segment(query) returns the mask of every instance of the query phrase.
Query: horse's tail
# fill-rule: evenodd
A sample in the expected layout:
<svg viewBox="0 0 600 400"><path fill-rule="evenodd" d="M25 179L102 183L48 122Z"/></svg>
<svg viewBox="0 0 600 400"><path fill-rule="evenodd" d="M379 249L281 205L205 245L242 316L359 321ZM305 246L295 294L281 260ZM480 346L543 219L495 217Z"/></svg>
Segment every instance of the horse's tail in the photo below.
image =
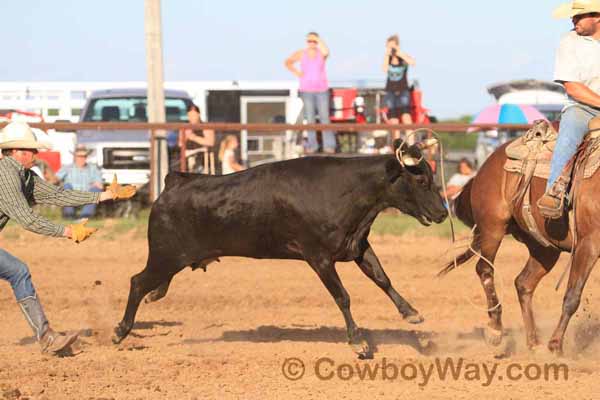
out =
<svg viewBox="0 0 600 400"><path fill-rule="evenodd" d="M454 214L466 225L473 228L473 237L470 246L467 250L451 261L447 263L441 271L436 275L439 277L443 276L469 260L480 251L480 231L475 225L471 203L471 191L473 183L473 178L463 187L463 189L454 202Z"/></svg>

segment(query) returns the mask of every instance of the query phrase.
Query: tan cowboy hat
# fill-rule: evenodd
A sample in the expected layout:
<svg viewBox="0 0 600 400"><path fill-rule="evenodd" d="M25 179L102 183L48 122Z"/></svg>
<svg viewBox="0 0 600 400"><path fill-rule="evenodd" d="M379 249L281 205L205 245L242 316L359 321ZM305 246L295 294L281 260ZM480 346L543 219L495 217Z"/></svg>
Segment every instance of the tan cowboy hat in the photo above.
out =
<svg viewBox="0 0 600 400"><path fill-rule="evenodd" d="M4 127L0 133L0 149L48 149L52 148L48 144L41 141L39 139L27 123L16 121L10 123Z"/></svg>
<svg viewBox="0 0 600 400"><path fill-rule="evenodd" d="M70 152L76 156L85 156L87 157L92 151L87 149L85 145L81 144L78 144L73 152Z"/></svg>
<svg viewBox="0 0 600 400"><path fill-rule="evenodd" d="M568 3L565 3L556 8L553 12L553 17L558 19L567 18L571 18L577 15L598 12L596 13L600 13L600 0L575 0Z"/></svg>

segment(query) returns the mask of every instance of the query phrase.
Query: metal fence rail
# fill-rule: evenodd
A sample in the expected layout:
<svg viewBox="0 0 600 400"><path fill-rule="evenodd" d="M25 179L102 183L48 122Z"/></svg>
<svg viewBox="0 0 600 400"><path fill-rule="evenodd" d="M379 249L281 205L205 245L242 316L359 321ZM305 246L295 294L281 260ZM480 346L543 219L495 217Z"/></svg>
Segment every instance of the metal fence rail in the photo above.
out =
<svg viewBox="0 0 600 400"><path fill-rule="evenodd" d="M66 123L60 122L58 123L30 123L30 126L44 130L53 129L59 131L88 130L148 130L152 131L190 129L196 130L209 129L221 131L243 131L278 132L288 130L294 131L313 130L319 131L326 130L352 132L382 130L401 130L427 128L441 132L465 133L469 129L487 130L491 129L514 130L525 130L531 128L530 124L474 124L452 123L418 124L368 124L346 123L320 124L275 124L253 123L249 124L233 123L202 123L198 124L182 123L152 123L130 122L96 122ZM4 127L7 123L0 123L0 128Z"/></svg>
<svg viewBox="0 0 600 400"><path fill-rule="evenodd" d="M479 130L527 130L532 126L528 124L476 124L454 123L417 124L345 123L315 124L259 123L204 123L194 124L179 122L156 123L136 122L82 122L78 123L62 122L49 123L48 122L30 123L30 126L44 130L54 130L58 132L95 131L112 130L135 131L149 131L150 135L150 196L152 200L162 191L163 181L169 168L166 140L166 132L171 131L180 132L185 129L198 130L212 130L223 133L230 132L260 132L260 136L280 135L287 132L300 132L308 130L321 131L331 131L343 134L376 131L394 132L427 128L437 132L462 134ZM186 170L185 144L179 143L181 170ZM212 152L207 152L207 169L214 174L215 156ZM4 127L8 122L1 122L0 128Z"/></svg>

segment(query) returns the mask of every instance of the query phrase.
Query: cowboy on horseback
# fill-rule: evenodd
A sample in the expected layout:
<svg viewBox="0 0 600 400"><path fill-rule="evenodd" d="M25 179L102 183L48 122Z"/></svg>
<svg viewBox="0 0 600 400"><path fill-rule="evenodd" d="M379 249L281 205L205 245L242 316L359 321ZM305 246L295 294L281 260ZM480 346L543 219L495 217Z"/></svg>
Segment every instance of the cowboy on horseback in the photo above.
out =
<svg viewBox="0 0 600 400"><path fill-rule="evenodd" d="M559 6L553 13L555 18L571 18L574 26L573 30L561 38L556 57L554 80L564 85L570 102L562 112L560 127L556 146L552 157L550 175L547 181L546 191L537 204L542 215L552 219L560 218L563 212L565 194L569 185L571 170L565 167L576 152L588 130L588 123L594 117L600 115L600 0L576 0Z"/></svg>

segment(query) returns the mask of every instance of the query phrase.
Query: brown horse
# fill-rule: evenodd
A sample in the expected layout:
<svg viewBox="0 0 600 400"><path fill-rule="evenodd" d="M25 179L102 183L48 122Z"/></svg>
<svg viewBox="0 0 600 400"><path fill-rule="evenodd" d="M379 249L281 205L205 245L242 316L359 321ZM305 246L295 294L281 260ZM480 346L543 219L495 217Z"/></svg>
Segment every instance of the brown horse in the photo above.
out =
<svg viewBox="0 0 600 400"><path fill-rule="evenodd" d="M475 266L487 299L489 322L485 332L486 341L494 346L502 342L503 328L501 319L502 309L495 288L493 263L504 236L510 234L527 246L530 256L522 271L514 280L525 325L527 344L530 349L540 345L532 310L532 296L539 282L555 265L562 251L574 251L560 320L548 344L548 348L555 354L562 354L564 335L569 322L579 305L583 289L592 269L600 255L600 203L595 195L600 192L600 171L587 179L581 178L583 168L574 172L574 197L577 203L573 216L577 230L577 241L573 243L573 234L569 228L569 219L566 214L559 220L546 220L540 214L536 205L538 198L545 192L546 180L532 177L530 196L532 212L539 231L553 246L544 247L529 233L522 211L522 200L512 204L519 187L520 178L518 174L505 171L503 167L507 159L505 152L506 144L495 151L482 166L478 173L465 187L455 202L455 211L459 219L471 227L475 226L472 247L457 258L457 265L463 264L475 255L474 250L481 256ZM439 275L447 273L456 266L452 261Z"/></svg>

